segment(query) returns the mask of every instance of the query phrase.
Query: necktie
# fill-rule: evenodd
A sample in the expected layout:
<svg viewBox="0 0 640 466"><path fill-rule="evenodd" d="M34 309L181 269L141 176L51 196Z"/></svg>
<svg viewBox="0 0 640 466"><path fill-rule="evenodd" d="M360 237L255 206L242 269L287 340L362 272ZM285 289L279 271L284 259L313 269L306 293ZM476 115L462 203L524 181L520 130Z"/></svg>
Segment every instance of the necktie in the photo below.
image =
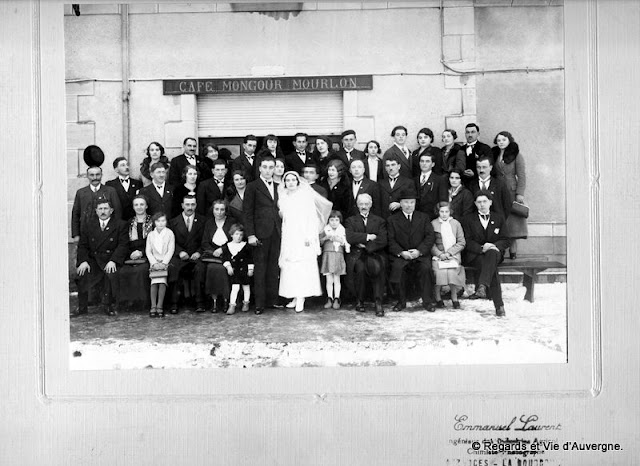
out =
<svg viewBox="0 0 640 466"><path fill-rule="evenodd" d="M187 217L187 229L190 233L191 231L192 225L191 221L191 217L189 217L191 216Z"/></svg>
<svg viewBox="0 0 640 466"><path fill-rule="evenodd" d="M486 183L485 181L481 181L481 188L482 190L486 190L487 188Z"/></svg>
<svg viewBox="0 0 640 466"><path fill-rule="evenodd" d="M483 220L488 221L490 216L490 214L480 214L480 216L481 216Z"/></svg>
<svg viewBox="0 0 640 466"><path fill-rule="evenodd" d="M366 228L367 224L367 221L368 217L366 216L362 216L364 225Z"/></svg>
<svg viewBox="0 0 640 466"><path fill-rule="evenodd" d="M390 185L392 189L394 188L397 177L395 178L390 178Z"/></svg>
<svg viewBox="0 0 640 466"><path fill-rule="evenodd" d="M411 158L410 157L410 153L409 150L405 147L403 150L404 153L407 159Z"/></svg>
<svg viewBox="0 0 640 466"><path fill-rule="evenodd" d="M426 183L427 179L426 175L422 175L421 180L421 185L424 185Z"/></svg>
<svg viewBox="0 0 640 466"><path fill-rule="evenodd" d="M101 223L101 230L104 231L106 226L106 223L103 221L99 222Z"/></svg>
<svg viewBox="0 0 640 466"><path fill-rule="evenodd" d="M248 156L246 157L250 164L253 165L253 156Z"/></svg>
<svg viewBox="0 0 640 466"><path fill-rule="evenodd" d="M409 222L411 223L412 219L412 218L411 214L408 214L407 217Z"/></svg>
<svg viewBox="0 0 640 466"><path fill-rule="evenodd" d="M346 152L346 156L348 161L351 161L351 152Z"/></svg>

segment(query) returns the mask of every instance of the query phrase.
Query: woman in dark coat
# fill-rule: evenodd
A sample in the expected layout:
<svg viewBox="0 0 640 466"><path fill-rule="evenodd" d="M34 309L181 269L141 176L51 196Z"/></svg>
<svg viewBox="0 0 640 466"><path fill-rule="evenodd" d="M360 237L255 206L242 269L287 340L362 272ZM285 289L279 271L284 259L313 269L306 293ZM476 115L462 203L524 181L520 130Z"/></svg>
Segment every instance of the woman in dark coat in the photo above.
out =
<svg viewBox="0 0 640 466"><path fill-rule="evenodd" d="M429 128L423 128L418 131L417 140L419 146L412 154L412 172L414 178L420 175L421 172L419 162L421 154L431 154L434 165L432 169L435 174L439 175L443 175L442 162L442 152L440 148L432 145L434 138L433 131Z"/></svg>
<svg viewBox="0 0 640 466"><path fill-rule="evenodd" d="M182 206L181 206L184 196L191 194L195 195L200 178L201 172L195 165L186 165L183 170L182 177L183 184L175 187L174 190L172 200L172 215L175 216L182 212Z"/></svg>
<svg viewBox="0 0 640 466"><path fill-rule="evenodd" d="M352 196L350 192L350 183L346 168L340 159L334 159L328 162L327 169L327 178L319 184L328 191L328 200L333 203L333 210L337 210L341 212L344 219L350 216Z"/></svg>
<svg viewBox="0 0 640 466"><path fill-rule="evenodd" d="M145 253L147 236L154 228L151 216L147 214L147 201L144 195L136 195L132 201L135 216L129 220L128 232L129 242L129 249L127 259L124 264L119 270L119 304L122 308L128 305L131 309L149 305L150 292L149 287L149 265Z"/></svg>
<svg viewBox="0 0 640 466"><path fill-rule="evenodd" d="M146 186L151 184L151 176L149 170L150 166L157 162L162 162L168 172L171 163L165 155L165 149L159 142L151 142L145 151L147 156L143 160L140 167L140 172L143 178L143 184ZM168 173L167 174L168 179Z"/></svg>
<svg viewBox="0 0 640 466"><path fill-rule="evenodd" d="M496 136L493 143L497 145L492 148L493 157L495 162L494 166L499 176L502 176L510 191L512 199L521 204L524 204L524 195L526 188L526 184L525 161L523 155L519 152L519 147L510 132L505 131L501 131ZM523 239L528 237L528 231L527 218L512 214L507 217L507 222L508 230L510 234L511 242L509 250L511 259L516 259L517 253L517 243L516 239Z"/></svg>
<svg viewBox="0 0 640 466"><path fill-rule="evenodd" d="M466 156L460 145L458 145L455 141L457 137L457 133L451 129L445 129L442 134L442 141L444 145L442 148L441 164L443 173L449 174L454 168L464 171L466 168Z"/></svg>
<svg viewBox="0 0 640 466"><path fill-rule="evenodd" d="M453 218L461 222L466 215L474 211L475 207L472 194L467 188L462 185L462 171L454 168L448 176L449 184L448 193L451 215Z"/></svg>
<svg viewBox="0 0 640 466"><path fill-rule="evenodd" d="M213 217L207 221L203 234L201 246L203 251L202 261L206 264L205 285L205 293L213 298L212 313L217 312L225 307L230 291L230 285L227 271L224 266L221 258L223 251L222 246L226 244L231 238L230 231L231 226L236 223L235 219L227 215L227 201L219 199L214 201L212 205Z"/></svg>
<svg viewBox="0 0 640 466"><path fill-rule="evenodd" d="M247 181L243 170L238 170L234 171L232 176L233 184L228 190L227 197L229 212L230 216L236 219L240 224L244 225L245 220L244 219L243 204Z"/></svg>
<svg viewBox="0 0 640 466"><path fill-rule="evenodd" d="M312 159L316 160L319 175L318 182L326 180L328 163L333 155L332 147L332 143L329 137L325 136L321 136L317 138L316 137L315 148L312 155Z"/></svg>

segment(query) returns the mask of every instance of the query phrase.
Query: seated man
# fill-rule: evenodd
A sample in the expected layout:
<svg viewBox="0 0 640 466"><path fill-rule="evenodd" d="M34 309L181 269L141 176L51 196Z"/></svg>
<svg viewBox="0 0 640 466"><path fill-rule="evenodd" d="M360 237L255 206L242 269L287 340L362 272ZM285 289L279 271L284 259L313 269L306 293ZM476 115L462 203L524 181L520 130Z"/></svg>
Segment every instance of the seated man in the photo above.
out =
<svg viewBox="0 0 640 466"><path fill-rule="evenodd" d="M505 219L500 213L490 211L493 199L489 191L480 190L475 195L475 204L478 212L467 215L462 222L466 243L464 254L464 263L479 270L478 289L469 299L487 298L487 288L489 288L489 297L493 300L496 311L496 315L500 317L505 316L505 310L498 276L497 265L503 261L504 252L509 246L509 239Z"/></svg>
<svg viewBox="0 0 640 466"><path fill-rule="evenodd" d="M105 198L97 198L95 211L98 216L88 219L81 232L77 252L78 295L79 303L77 311L72 317L76 317L88 313L88 302L89 290L96 285L100 285L102 290L102 301L105 313L111 316L116 316L116 311L112 306L114 299L118 294L118 269L125 261L128 250L128 229L126 223L114 215L114 210L109 200Z"/></svg>
<svg viewBox="0 0 640 466"><path fill-rule="evenodd" d="M418 286L421 291L423 306L428 312L434 312L436 306L433 294L433 281L431 259L431 250L435 240L435 234L429 218L426 214L415 210L416 202L415 191L411 190L399 194L401 210L397 215L391 215L387 221L389 242L389 254L391 265L389 281L397 288L398 300L397 304L393 307L393 311L400 311L406 307L406 293L407 277L412 276L416 277Z"/></svg>
<svg viewBox="0 0 640 466"><path fill-rule="evenodd" d="M169 281L172 285L170 305L170 312L175 315L178 311L178 298L180 289L184 286L186 280L193 279L193 284L196 303L196 312L205 312L205 305L201 289L203 282L205 269L200 261L202 238L206 222L206 218L196 213L196 198L192 195L185 195L181 204L183 212L169 221L169 227L175 235L175 251L170 263Z"/></svg>
<svg viewBox="0 0 640 466"><path fill-rule="evenodd" d="M371 283L376 316L384 316L384 311L382 307L382 298L385 279L385 272L386 266L384 257L381 253L387 244L387 231L385 219L369 213L373 204L370 194L365 193L357 195L356 204L360 214L349 217L345 222L346 238L348 243L352 245L351 250L346 259L347 267L347 284L355 289L356 303L356 311L365 312L364 303L366 286L367 282Z"/></svg>

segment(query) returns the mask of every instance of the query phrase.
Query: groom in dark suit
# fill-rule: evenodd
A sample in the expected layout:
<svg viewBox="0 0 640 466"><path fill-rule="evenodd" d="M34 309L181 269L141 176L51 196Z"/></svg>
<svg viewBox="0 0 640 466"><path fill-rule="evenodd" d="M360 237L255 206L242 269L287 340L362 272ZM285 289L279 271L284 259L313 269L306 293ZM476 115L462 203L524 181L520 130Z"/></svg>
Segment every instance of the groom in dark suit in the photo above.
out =
<svg viewBox="0 0 640 466"><path fill-rule="evenodd" d="M505 219L501 214L490 210L494 199L489 191L481 190L474 195L477 213L468 214L462 222L466 243L464 259L464 263L479 270L478 289L469 299L485 298L489 297L493 300L496 311L496 316L501 317L506 315L498 276L497 265L503 261L505 250L509 248L510 242Z"/></svg>
<svg viewBox="0 0 640 466"><path fill-rule="evenodd" d="M245 218L245 231L248 243L254 247L254 257L255 267L254 272L255 314L262 314L265 307L273 307L276 303L278 296L279 272L278 261L280 253L281 231L281 219L279 215L277 184L272 179L275 166L275 159L270 156L266 156L260 160L258 178L248 184L245 191L243 206L243 211Z"/></svg>
<svg viewBox="0 0 640 466"><path fill-rule="evenodd" d="M121 218L126 221L131 219L135 214L132 204L133 199L143 187L142 181L130 177L130 170L128 161L123 157L118 157L113 161L113 166L118 176L112 180L106 182L105 185L114 188L118 196L122 210Z"/></svg>

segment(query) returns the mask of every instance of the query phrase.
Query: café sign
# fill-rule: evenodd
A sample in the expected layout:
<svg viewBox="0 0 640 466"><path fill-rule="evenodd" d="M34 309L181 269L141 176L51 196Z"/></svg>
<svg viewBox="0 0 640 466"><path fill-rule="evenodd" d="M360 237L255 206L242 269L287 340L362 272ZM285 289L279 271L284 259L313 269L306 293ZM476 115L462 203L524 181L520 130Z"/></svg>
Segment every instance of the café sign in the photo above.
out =
<svg viewBox="0 0 640 466"><path fill-rule="evenodd" d="M347 76L296 77L233 78L223 79L191 79L163 80L163 95L194 94L216 94L249 93L294 92L300 91L304 92L319 91L371 90L372 86L372 75L351 75Z"/></svg>

